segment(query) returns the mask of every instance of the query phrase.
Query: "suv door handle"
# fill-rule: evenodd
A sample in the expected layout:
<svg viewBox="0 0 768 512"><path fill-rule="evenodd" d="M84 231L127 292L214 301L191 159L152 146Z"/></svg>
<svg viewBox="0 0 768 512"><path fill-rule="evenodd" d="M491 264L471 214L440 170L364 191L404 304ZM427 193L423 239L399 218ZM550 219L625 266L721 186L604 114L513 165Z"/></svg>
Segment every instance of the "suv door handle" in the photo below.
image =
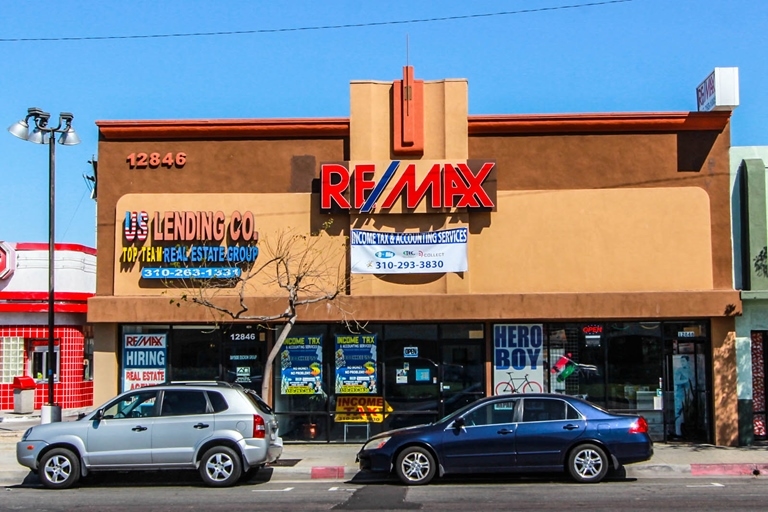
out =
<svg viewBox="0 0 768 512"><path fill-rule="evenodd" d="M580 428L578 425L568 424L564 426L563 429L568 430L574 430Z"/></svg>
<svg viewBox="0 0 768 512"><path fill-rule="evenodd" d="M498 434L505 435L514 433L514 430L510 430L505 428L500 429L502 430L497 431Z"/></svg>
<svg viewBox="0 0 768 512"><path fill-rule="evenodd" d="M199 423L195 425L192 427L196 429L202 429L207 428L210 426L207 424Z"/></svg>
<svg viewBox="0 0 768 512"><path fill-rule="evenodd" d="M137 427L134 427L130 430L137 432L146 431L147 429L147 427L139 426L135 426Z"/></svg>

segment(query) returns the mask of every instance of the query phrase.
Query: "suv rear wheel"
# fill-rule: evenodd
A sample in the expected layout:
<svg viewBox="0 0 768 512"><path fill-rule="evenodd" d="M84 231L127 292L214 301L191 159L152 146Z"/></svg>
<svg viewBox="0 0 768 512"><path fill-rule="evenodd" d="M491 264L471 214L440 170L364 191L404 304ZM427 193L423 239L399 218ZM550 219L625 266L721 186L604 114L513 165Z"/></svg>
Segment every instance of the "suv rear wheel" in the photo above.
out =
<svg viewBox="0 0 768 512"><path fill-rule="evenodd" d="M215 487L225 487L233 485L240 479L242 472L242 467L239 455L232 449L226 446L215 446L206 451L201 460L199 471L203 480L207 485Z"/></svg>
<svg viewBox="0 0 768 512"><path fill-rule="evenodd" d="M568 470L573 479L580 483L597 483L603 480L608 471L608 459L604 450L598 446L593 444L583 444L573 449L568 458Z"/></svg>

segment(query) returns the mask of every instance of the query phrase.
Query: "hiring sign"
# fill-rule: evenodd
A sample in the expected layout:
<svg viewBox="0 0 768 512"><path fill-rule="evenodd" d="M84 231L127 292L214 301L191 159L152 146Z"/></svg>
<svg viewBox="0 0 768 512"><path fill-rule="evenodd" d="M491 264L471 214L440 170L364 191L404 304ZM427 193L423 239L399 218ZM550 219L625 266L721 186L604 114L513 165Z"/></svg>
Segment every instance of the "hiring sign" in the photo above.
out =
<svg viewBox="0 0 768 512"><path fill-rule="evenodd" d="M123 391L164 383L166 379L167 339L166 334L129 334L124 336L123 349Z"/></svg>

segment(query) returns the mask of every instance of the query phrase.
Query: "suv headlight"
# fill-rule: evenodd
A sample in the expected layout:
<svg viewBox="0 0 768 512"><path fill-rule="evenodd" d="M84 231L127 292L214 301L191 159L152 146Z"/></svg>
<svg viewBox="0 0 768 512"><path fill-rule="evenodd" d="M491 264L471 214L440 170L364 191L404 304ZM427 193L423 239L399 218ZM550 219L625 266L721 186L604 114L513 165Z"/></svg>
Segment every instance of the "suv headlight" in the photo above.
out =
<svg viewBox="0 0 768 512"><path fill-rule="evenodd" d="M388 436L386 437L382 437L371 440L364 445L363 450L374 450L382 448L392 437Z"/></svg>
<svg viewBox="0 0 768 512"><path fill-rule="evenodd" d="M21 439L21 441L26 441L29 436L31 435L33 428L30 428L26 430Z"/></svg>

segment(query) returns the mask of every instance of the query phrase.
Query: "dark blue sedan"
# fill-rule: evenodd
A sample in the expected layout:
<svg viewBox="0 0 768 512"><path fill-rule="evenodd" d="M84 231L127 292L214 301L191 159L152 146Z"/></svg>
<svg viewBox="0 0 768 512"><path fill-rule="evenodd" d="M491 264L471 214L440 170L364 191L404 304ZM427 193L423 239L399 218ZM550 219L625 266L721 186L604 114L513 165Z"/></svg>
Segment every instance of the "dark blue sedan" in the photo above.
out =
<svg viewBox="0 0 768 512"><path fill-rule="evenodd" d="M403 483L410 485L428 484L436 475L505 472L549 472L566 470L577 482L590 483L600 482L611 468L617 469L622 465L649 460L653 453L653 445L648 433L648 424L642 416L611 414L579 398L558 394L525 394L489 397L472 403L434 423L384 432L370 438L356 456L361 469L387 473L394 471Z"/></svg>

